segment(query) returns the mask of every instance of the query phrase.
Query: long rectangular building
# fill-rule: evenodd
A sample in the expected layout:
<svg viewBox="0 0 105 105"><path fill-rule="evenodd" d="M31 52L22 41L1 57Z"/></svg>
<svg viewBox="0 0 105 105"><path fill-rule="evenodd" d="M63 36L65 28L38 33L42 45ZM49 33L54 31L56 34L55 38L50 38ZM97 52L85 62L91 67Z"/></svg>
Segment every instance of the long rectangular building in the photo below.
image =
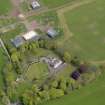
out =
<svg viewBox="0 0 105 105"><path fill-rule="evenodd" d="M22 35L25 40L28 41L26 40L31 40L33 38L37 37L38 35L35 31L31 31L27 33L23 35Z"/></svg>

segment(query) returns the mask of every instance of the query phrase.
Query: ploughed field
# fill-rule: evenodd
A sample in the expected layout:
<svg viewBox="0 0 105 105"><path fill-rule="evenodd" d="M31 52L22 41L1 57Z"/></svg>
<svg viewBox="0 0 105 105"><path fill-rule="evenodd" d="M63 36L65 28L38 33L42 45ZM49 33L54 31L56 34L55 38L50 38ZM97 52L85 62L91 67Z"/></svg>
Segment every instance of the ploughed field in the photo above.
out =
<svg viewBox="0 0 105 105"><path fill-rule="evenodd" d="M63 44L65 49L74 54L74 55L78 55L81 58L87 60L100 60L100 61L105 59L105 1L103 0L96 0L96 1L89 4L84 4L86 5L81 6L70 11L68 11L64 14L65 16L66 22L70 30L73 34L74 35Z"/></svg>

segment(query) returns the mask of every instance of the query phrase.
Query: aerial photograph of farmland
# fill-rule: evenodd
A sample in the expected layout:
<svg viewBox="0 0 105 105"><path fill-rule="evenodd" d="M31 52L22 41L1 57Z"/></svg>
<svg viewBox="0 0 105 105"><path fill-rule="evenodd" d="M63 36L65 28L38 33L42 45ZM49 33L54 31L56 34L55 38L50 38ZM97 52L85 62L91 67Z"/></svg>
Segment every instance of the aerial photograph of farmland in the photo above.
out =
<svg viewBox="0 0 105 105"><path fill-rule="evenodd" d="M105 0L0 0L0 105L105 105Z"/></svg>

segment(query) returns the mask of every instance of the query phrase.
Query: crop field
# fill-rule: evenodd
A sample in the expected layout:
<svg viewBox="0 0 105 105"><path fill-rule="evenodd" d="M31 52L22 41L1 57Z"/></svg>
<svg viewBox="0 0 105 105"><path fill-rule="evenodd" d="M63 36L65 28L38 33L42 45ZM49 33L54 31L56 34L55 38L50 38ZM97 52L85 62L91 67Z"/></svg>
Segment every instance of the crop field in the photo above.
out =
<svg viewBox="0 0 105 105"><path fill-rule="evenodd" d="M0 0L0 15L3 14L5 14L11 10L12 6L10 2L10 0Z"/></svg>
<svg viewBox="0 0 105 105"><path fill-rule="evenodd" d="M102 74L99 78L89 85L80 89L81 90L75 90L77 91L73 92L70 94L59 99L57 99L47 102L41 105L104 105L105 103L104 96L105 98L105 82L104 84L105 78L105 73L104 71L103 76Z"/></svg>
<svg viewBox="0 0 105 105"><path fill-rule="evenodd" d="M66 4L71 2L75 0L42 0L43 4L49 7L49 8L53 8Z"/></svg>
<svg viewBox="0 0 105 105"><path fill-rule="evenodd" d="M96 1L89 4L84 4L86 5L81 6L69 11L65 12L65 16L66 22L70 30L73 34L73 36L67 40L66 39L66 43L63 43L65 49L74 54L80 56L80 58L87 60L104 60L105 58L105 28L104 30L105 24L105 12L104 14L105 8L105 1L103 0L96 0Z"/></svg>

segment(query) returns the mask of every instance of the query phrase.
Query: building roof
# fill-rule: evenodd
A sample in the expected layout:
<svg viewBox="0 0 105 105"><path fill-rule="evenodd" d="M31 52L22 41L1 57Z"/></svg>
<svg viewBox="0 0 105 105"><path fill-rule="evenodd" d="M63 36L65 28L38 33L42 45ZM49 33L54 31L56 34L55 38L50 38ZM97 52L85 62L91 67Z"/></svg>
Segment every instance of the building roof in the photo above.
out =
<svg viewBox="0 0 105 105"><path fill-rule="evenodd" d="M23 35L23 37L26 41L36 37L37 36L39 35L34 31L31 31Z"/></svg>
<svg viewBox="0 0 105 105"><path fill-rule="evenodd" d="M58 35L58 32L52 28L48 29L47 32L48 36L52 37L53 38Z"/></svg>
<svg viewBox="0 0 105 105"><path fill-rule="evenodd" d="M50 61L50 65L54 67L55 69L59 67L63 62L61 60L54 58Z"/></svg>
<svg viewBox="0 0 105 105"><path fill-rule="evenodd" d="M20 36L17 37L13 39L11 39L11 41L15 47L18 47L24 43L24 39Z"/></svg>
<svg viewBox="0 0 105 105"><path fill-rule="evenodd" d="M76 80L78 80L79 76L80 78L80 73L78 71L74 71L73 73L72 71L71 77Z"/></svg>
<svg viewBox="0 0 105 105"><path fill-rule="evenodd" d="M35 1L32 2L31 5L33 9L40 7L40 6L39 2L35 0Z"/></svg>

